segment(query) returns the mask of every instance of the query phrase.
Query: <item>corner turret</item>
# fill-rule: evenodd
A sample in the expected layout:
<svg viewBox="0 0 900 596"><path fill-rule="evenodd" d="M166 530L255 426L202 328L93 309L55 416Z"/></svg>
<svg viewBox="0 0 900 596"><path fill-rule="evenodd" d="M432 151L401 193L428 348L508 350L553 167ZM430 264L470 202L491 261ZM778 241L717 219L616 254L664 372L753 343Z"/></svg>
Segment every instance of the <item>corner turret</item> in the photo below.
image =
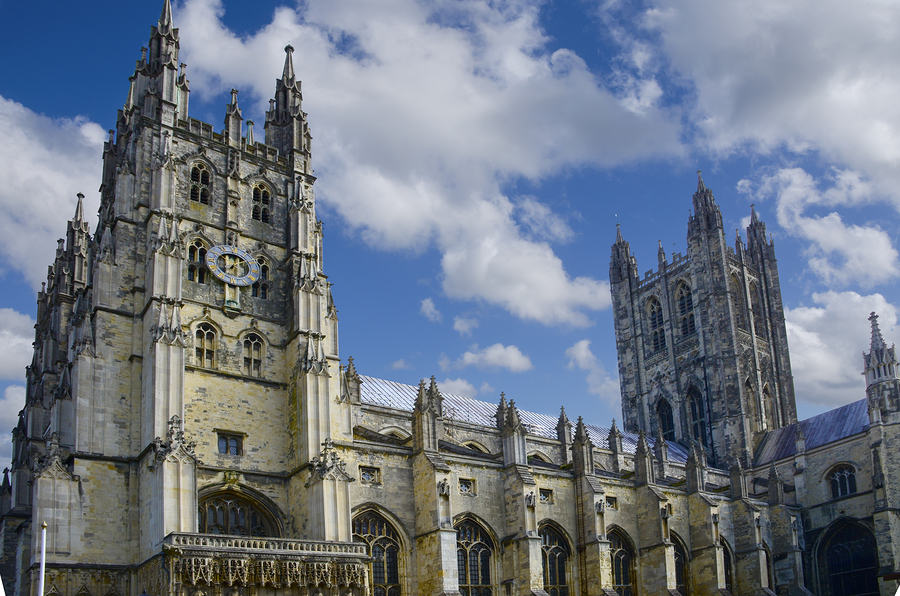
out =
<svg viewBox="0 0 900 596"><path fill-rule="evenodd" d="M294 48L288 44L285 48L286 54L282 77L276 81L275 98L270 101L270 110L266 113L265 132L265 143L275 147L283 154L291 157L294 170L301 173L313 174L310 162L312 138L307 124L306 113L302 111L302 101L301 82L296 79L292 58Z"/></svg>

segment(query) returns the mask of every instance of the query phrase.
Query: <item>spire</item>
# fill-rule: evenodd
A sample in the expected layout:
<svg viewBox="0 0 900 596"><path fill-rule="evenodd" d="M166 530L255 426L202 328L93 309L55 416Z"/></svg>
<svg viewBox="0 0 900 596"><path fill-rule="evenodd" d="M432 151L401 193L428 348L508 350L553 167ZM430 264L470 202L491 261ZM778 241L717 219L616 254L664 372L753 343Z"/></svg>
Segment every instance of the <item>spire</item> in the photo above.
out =
<svg viewBox="0 0 900 596"><path fill-rule="evenodd" d="M700 193L706 190L707 190L703 180L702 177L702 170L698 168L697 172L698 180L697 193Z"/></svg>
<svg viewBox="0 0 900 596"><path fill-rule="evenodd" d="M722 229L722 218L718 207L715 202L712 191L706 186L702 178L701 172L698 169L698 183L697 190L693 196L694 215L691 220L690 229L694 229L695 224L704 230L711 230L717 228Z"/></svg>
<svg viewBox="0 0 900 596"><path fill-rule="evenodd" d="M170 0L164 0L164 3L161 14L158 24L161 31L168 27L172 27L173 23L172 11L171 4Z"/></svg>
<svg viewBox="0 0 900 596"><path fill-rule="evenodd" d="M282 77L286 85L295 78L295 74L292 59L292 55L294 48L289 43L284 49L286 54ZM168 5L168 0L166 0L166 1Z"/></svg>
<svg viewBox="0 0 900 596"><path fill-rule="evenodd" d="M622 235L620 227L620 223L617 222L616 225L617 232L616 241L617 244L622 243L624 243L624 239Z"/></svg>
<svg viewBox="0 0 900 596"><path fill-rule="evenodd" d="M759 219L755 210L755 204L751 204L751 224L754 224L759 223Z"/></svg>

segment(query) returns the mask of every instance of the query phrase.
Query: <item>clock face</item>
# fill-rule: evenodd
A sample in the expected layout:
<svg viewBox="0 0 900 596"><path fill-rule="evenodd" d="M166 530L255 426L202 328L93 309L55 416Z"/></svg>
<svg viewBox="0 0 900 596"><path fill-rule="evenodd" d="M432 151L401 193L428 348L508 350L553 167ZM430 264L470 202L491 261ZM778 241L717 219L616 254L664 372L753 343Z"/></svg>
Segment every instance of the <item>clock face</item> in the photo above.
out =
<svg viewBox="0 0 900 596"><path fill-rule="evenodd" d="M260 267L254 258L247 252L237 247L226 245L218 245L209 249L206 254L206 264L211 273L223 282L235 286L249 286L255 283L260 278Z"/></svg>

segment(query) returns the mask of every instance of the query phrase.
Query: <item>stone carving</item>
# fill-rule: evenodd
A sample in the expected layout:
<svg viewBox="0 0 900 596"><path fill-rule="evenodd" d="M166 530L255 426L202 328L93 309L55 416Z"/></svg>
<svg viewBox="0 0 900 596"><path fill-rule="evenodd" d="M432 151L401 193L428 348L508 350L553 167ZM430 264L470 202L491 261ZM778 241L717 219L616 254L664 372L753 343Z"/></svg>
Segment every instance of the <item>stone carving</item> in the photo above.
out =
<svg viewBox="0 0 900 596"><path fill-rule="evenodd" d="M178 415L174 415L168 422L167 438L164 442L160 437L156 437L153 443L154 457L150 459L149 467L153 469L170 455L180 450L184 456L188 457L196 461L195 452L195 443L192 441L186 441L183 422Z"/></svg>
<svg viewBox="0 0 900 596"><path fill-rule="evenodd" d="M533 508L536 504L536 499L533 491L525 495L525 503L526 507Z"/></svg>
<svg viewBox="0 0 900 596"><path fill-rule="evenodd" d="M207 584L212 584L215 572L215 560L209 557L186 557L181 560L181 569L182 581L194 585L201 581ZM205 596L201 591L201 594L192 593L192 596Z"/></svg>
<svg viewBox="0 0 900 596"><path fill-rule="evenodd" d="M450 492L450 486L447 478L445 478L437 484L438 489L438 494L442 496L448 496L449 498Z"/></svg>
<svg viewBox="0 0 900 596"><path fill-rule="evenodd" d="M313 472L305 486L307 488L322 480L331 480L349 482L356 480L345 471L346 463L338 455L331 438L327 438L322 444L323 448L319 455L311 460Z"/></svg>
<svg viewBox="0 0 900 596"><path fill-rule="evenodd" d="M230 587L235 583L246 585L248 581L249 565L249 559L223 559L220 563L220 569L222 577L222 582Z"/></svg>

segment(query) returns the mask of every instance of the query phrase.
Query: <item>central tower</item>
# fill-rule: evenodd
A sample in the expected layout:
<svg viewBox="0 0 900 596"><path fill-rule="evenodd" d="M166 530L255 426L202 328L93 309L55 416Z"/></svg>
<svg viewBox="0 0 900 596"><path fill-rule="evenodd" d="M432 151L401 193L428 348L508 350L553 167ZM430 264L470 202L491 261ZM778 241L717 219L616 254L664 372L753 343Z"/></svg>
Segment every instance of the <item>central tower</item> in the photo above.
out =
<svg viewBox="0 0 900 596"><path fill-rule="evenodd" d="M698 185L693 197L693 212L688 221L687 255L673 254L670 263L660 243L657 269L639 277L636 260L619 229L611 252L610 275L625 430L640 431L687 444L696 441L706 448L713 461L721 465L740 457L747 465L764 432L796 422L796 410L780 287L773 242L766 238L765 226L752 208L746 246L738 234L733 248L727 245L721 214L712 193L698 173Z"/></svg>

